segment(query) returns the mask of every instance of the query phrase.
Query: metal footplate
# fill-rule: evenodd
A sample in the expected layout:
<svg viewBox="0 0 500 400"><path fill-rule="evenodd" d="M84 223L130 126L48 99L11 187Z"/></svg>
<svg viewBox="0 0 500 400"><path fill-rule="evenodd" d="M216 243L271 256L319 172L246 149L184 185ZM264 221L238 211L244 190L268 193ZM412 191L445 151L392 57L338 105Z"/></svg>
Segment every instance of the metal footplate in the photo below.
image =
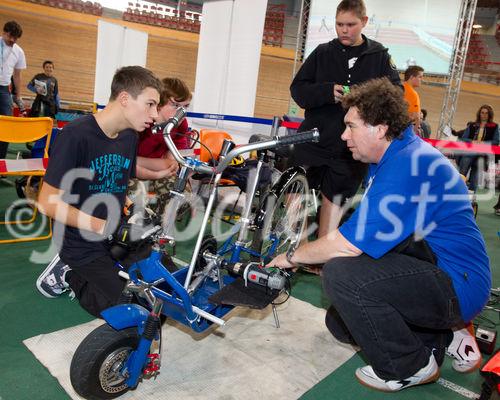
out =
<svg viewBox="0 0 500 400"><path fill-rule="evenodd" d="M228 285L224 286L221 290L209 297L209 301L215 304L239 306L248 307L254 309L264 309L278 297L281 291L274 289L270 289L263 286L247 282L245 287L245 280L242 278L237 278L235 281Z"/></svg>

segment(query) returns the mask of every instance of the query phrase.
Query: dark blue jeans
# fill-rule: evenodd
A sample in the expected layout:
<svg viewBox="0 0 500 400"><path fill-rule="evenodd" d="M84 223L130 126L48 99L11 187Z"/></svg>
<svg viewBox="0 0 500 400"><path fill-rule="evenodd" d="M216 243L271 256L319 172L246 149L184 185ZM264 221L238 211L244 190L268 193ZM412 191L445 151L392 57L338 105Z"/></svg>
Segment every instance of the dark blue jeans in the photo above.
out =
<svg viewBox="0 0 500 400"><path fill-rule="evenodd" d="M459 170L460 174L467 176L470 169L469 180L469 186L468 184L470 190L476 191L478 186L478 180L480 168L484 170L487 169L484 167L488 165L488 160L486 157L476 156L472 156L464 155L460 157L458 162Z"/></svg>
<svg viewBox="0 0 500 400"><path fill-rule="evenodd" d="M340 341L357 343L378 376L384 379L403 379L413 375L428 363L431 351L435 349L443 354L452 337L450 328L463 324L458 301L449 276L433 264L416 258L396 253L389 253L378 259L374 259L365 254L358 257L341 257L330 260L323 268L323 283L324 289L332 304L326 319L329 329Z"/></svg>
<svg viewBox="0 0 500 400"><path fill-rule="evenodd" d="M8 89L8 87L4 86L0 86L0 115L4 115L11 116L12 114L12 100L11 95ZM8 143L0 141L0 159L4 159L6 156L8 145Z"/></svg>

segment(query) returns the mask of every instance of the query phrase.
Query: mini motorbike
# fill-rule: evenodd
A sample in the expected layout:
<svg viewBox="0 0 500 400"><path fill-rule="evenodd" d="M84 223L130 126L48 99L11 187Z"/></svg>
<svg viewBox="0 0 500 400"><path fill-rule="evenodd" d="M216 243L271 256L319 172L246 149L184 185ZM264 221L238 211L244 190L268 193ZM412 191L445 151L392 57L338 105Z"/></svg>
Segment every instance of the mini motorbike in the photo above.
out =
<svg viewBox="0 0 500 400"><path fill-rule="evenodd" d="M275 184L259 197L258 208L254 207L260 170L266 161L266 151L298 143L319 140L319 133L316 129L298 134L280 137L276 136L238 147L230 142L224 144L216 165L204 163L193 157L183 157L172 142L170 132L185 115L185 110L179 109L175 117L155 129L162 134L168 147L181 167L162 223L145 229L140 239L152 242L151 252L148 257L119 272L126 281L121 303L101 312L105 323L93 331L81 342L72 359L70 370L71 383L78 394L87 399L108 399L117 397L138 385L144 379L157 376L161 365L161 319L167 317L185 325L196 332L202 332L214 325L223 326L227 322L223 319L236 305L261 309L275 303L278 296L289 293L290 285L288 274L278 269L264 267L264 262L278 252L284 252L297 244L303 231L307 214L308 185L303 168L296 167L285 170ZM216 189L223 172L233 158L257 150L258 162L248 187L245 207L233 233L219 249L213 237L207 235L207 228L216 200ZM192 172L207 174L212 178L213 184L189 265L171 273L162 262L162 257L175 242L173 235L175 215L185 200L183 191ZM251 261L241 262L243 253L249 255ZM273 306L276 324L279 328L276 310Z"/></svg>

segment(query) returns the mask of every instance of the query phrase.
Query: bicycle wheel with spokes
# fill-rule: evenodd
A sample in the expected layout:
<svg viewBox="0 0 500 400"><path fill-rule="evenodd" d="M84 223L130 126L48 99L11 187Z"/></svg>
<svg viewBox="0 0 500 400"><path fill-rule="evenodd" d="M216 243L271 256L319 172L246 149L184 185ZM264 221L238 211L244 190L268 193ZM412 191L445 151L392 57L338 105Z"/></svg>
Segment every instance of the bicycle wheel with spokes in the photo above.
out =
<svg viewBox="0 0 500 400"><path fill-rule="evenodd" d="M252 248L260 253L262 258L266 261L273 256L287 251L289 247L298 245L304 230L307 214L309 189L304 170L298 166L285 171L278 181L269 192L264 197L261 202L260 207L256 214L256 229L252 243Z"/></svg>

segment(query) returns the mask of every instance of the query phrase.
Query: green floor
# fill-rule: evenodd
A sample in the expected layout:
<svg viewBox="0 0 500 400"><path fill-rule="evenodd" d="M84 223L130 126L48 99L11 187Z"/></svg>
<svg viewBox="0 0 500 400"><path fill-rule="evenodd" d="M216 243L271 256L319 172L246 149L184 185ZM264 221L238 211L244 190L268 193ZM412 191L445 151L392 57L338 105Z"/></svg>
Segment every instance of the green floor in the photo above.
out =
<svg viewBox="0 0 500 400"><path fill-rule="evenodd" d="M48 241L0 245L0 319L1 323L0 338L0 400L67 399L68 397L58 383L22 344L22 340L36 335L69 327L89 321L93 318L80 308L77 302L70 301L67 296L55 299L44 298L35 289L35 280L47 263L38 264L29 260L42 258L35 251L43 253L48 249ZM463 396L439 384L435 384L412 388L394 395L390 395L366 389L357 383L353 375L355 368L364 364L362 358L357 354L340 368L306 393L302 398L310 400L333 399L379 399L391 396L395 399L463 399ZM500 217L496 217L492 212L493 199L480 202L478 221L487 242L493 273L493 287L500 286L500 278L496 267L500 262L500 242L496 232L500 229ZM319 277L300 273L294 278L293 295L316 306L325 308L328 304L321 291ZM475 393L479 393L482 380L477 372L469 375L458 374L451 369L450 360L446 360L441 372L442 378ZM4 210L11 201L16 197L10 180L0 180L0 210ZM499 321L497 313L490 312L486 315L493 325ZM188 249L179 249L178 257L186 258ZM4 228L0 228L0 239L7 235ZM161 399L160 392L157 398Z"/></svg>

